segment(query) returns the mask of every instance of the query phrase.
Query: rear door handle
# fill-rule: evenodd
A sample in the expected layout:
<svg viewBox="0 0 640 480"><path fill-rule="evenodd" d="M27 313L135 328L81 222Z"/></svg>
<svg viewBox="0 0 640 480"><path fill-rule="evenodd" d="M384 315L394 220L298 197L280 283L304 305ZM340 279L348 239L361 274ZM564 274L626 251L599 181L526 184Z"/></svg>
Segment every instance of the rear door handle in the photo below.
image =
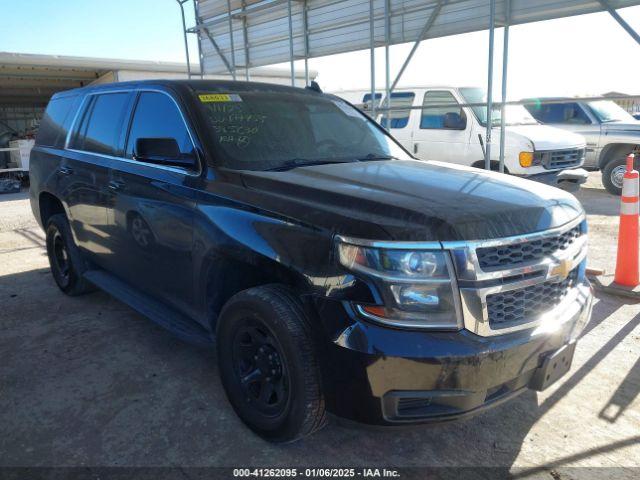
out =
<svg viewBox="0 0 640 480"><path fill-rule="evenodd" d="M125 183L123 182L125 181L115 180L111 180L108 184L108 188L115 191L123 188Z"/></svg>
<svg viewBox="0 0 640 480"><path fill-rule="evenodd" d="M414 143L413 153L416 154L418 153L418 144L419 143L415 142Z"/></svg>
<svg viewBox="0 0 640 480"><path fill-rule="evenodd" d="M73 169L69 168L70 167L63 166L58 169L58 172L63 175L69 175L73 174Z"/></svg>

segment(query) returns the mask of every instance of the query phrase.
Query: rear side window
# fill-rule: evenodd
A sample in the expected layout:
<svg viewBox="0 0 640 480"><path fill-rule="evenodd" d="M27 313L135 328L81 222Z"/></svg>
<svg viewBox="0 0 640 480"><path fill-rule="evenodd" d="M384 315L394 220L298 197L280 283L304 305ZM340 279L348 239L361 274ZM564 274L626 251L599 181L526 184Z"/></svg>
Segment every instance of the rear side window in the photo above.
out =
<svg viewBox="0 0 640 480"><path fill-rule="evenodd" d="M108 155L116 155L122 130L123 120L130 96L128 92L108 93L92 96L79 124L74 132L70 148Z"/></svg>
<svg viewBox="0 0 640 480"><path fill-rule="evenodd" d="M371 93L368 93L364 95L363 100L363 110L366 111L370 111L372 110ZM380 107L380 101L382 97L382 93L375 93L374 97L375 101L374 100L373 105L376 109Z"/></svg>
<svg viewBox="0 0 640 480"><path fill-rule="evenodd" d="M69 126L72 120L74 108L72 108L78 96L67 96L69 97L56 98L50 101L47 107L44 115L40 123L38 134L36 140L36 145L48 146L58 148L63 148Z"/></svg>
<svg viewBox="0 0 640 480"><path fill-rule="evenodd" d="M380 122L382 126L386 127L387 121L387 115L389 118L389 128L396 129L407 127L411 110L407 108L402 110L395 110L391 111L387 114L383 113L383 117ZM415 95L413 92L397 92L395 93L391 93L390 100L390 108L396 108L411 107L414 101ZM383 100L381 107L386 107L386 101Z"/></svg>
<svg viewBox="0 0 640 480"><path fill-rule="evenodd" d="M543 123L560 124L590 124L591 122L589 118L578 104L573 102L556 104L527 105L526 107L535 119Z"/></svg>
<svg viewBox="0 0 640 480"><path fill-rule="evenodd" d="M155 92L142 92L136 106L130 130L126 153L127 158L132 158L136 142L140 138L172 138L177 141L181 156L185 160L193 160L195 156L195 149L184 121L174 101L166 94Z"/></svg>
<svg viewBox="0 0 640 480"><path fill-rule="evenodd" d="M454 113L462 117L463 113L452 93L448 91L429 91L424 96L422 113L420 125L420 129L445 129L444 125L445 115L449 113Z"/></svg>

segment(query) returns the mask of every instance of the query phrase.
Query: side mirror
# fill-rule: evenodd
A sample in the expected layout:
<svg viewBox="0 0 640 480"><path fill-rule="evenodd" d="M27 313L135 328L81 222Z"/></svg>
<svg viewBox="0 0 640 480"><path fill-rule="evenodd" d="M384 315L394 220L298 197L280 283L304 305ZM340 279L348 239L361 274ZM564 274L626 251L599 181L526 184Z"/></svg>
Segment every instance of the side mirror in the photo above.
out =
<svg viewBox="0 0 640 480"><path fill-rule="evenodd" d="M184 158L185 156L181 154L177 141L173 138L136 138L135 148L133 154L133 159L144 162L185 167L193 166L194 160L192 157Z"/></svg>
<svg viewBox="0 0 640 480"><path fill-rule="evenodd" d="M461 116L459 113L451 112L447 112L444 117L444 128L447 129L464 130L466 127L466 117Z"/></svg>

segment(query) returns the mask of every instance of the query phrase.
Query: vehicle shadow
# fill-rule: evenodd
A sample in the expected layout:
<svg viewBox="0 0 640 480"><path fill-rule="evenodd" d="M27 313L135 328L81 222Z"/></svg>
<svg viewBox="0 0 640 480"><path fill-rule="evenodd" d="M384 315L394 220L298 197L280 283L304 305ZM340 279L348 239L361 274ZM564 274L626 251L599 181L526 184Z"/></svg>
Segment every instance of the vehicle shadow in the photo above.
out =
<svg viewBox="0 0 640 480"><path fill-rule="evenodd" d="M574 196L580 201L588 215L618 216L620 209L620 197L610 194L605 189L597 188L582 187Z"/></svg>
<svg viewBox="0 0 640 480"><path fill-rule="evenodd" d="M12 193L4 193L0 194L0 203L5 202L20 200L24 200L29 198L29 188L23 188L20 192Z"/></svg>
<svg viewBox="0 0 640 480"><path fill-rule="evenodd" d="M516 462L525 441L553 449L553 432L541 439L528 432L640 322L638 314L581 365L575 365L557 389L541 403L537 393L528 390L513 400L469 420L458 423L397 428L373 429L333 419L326 428L294 444L273 445L257 437L239 421L229 404L217 375L215 352L185 344L108 295L99 292L79 297L66 297L55 286L47 268L34 269L0 277L0 329L0 351L4 352L0 368L0 465L221 466L232 467L259 466L473 467L478 466L509 468ZM609 402L623 409L637 395L637 364ZM612 302L597 303L588 333L619 308ZM553 467L601 453L601 447L548 463ZM613 450L627 446L629 441L611 442L606 448ZM489 471L487 478L498 477Z"/></svg>

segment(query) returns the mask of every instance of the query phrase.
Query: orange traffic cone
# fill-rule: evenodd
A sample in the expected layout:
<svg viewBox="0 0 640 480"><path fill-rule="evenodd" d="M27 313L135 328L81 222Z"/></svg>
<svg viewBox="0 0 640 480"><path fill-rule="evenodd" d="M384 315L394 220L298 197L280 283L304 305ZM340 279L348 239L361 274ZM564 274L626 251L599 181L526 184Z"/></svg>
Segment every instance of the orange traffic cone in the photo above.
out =
<svg viewBox="0 0 640 480"><path fill-rule="evenodd" d="M620 285L631 287L635 287L640 283L639 276L639 181L639 172L633 169L634 155L630 154L627 158L626 169L623 180L619 229L617 260L614 282Z"/></svg>

